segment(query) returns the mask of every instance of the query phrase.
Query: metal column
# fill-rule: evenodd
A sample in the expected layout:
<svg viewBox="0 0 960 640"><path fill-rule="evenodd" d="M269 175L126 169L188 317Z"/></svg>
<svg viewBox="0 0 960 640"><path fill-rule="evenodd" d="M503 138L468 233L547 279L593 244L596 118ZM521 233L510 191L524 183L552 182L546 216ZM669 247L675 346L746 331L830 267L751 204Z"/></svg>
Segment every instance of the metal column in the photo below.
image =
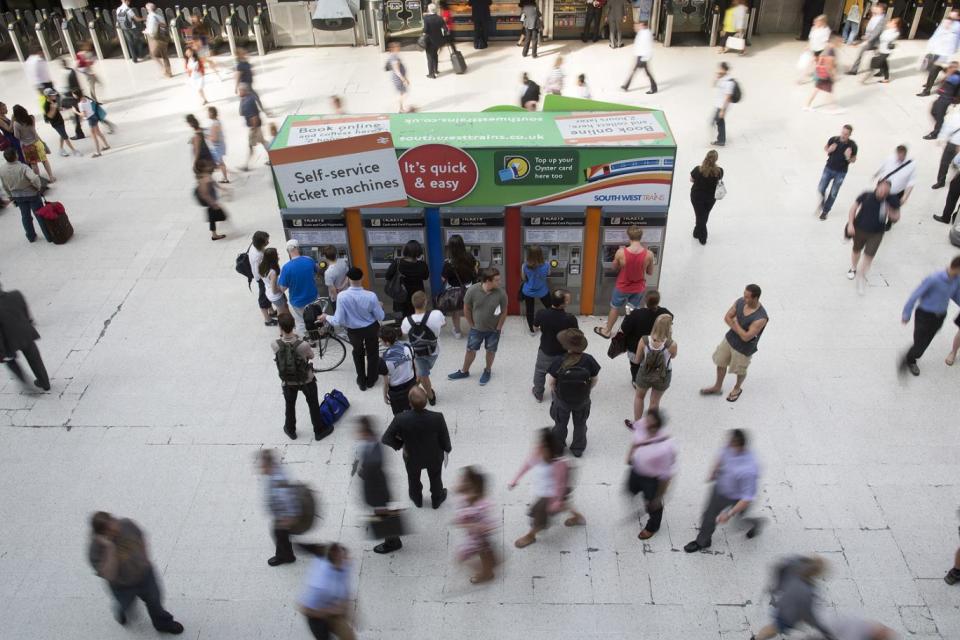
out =
<svg viewBox="0 0 960 640"><path fill-rule="evenodd" d="M670 47L672 38L672 31L674 19L673 13L670 13L667 17L666 21L666 25L663 44L664 47Z"/></svg>
<svg viewBox="0 0 960 640"><path fill-rule="evenodd" d="M916 0L916 8L911 23L908 39L915 39L923 10L923 0Z"/></svg>
<svg viewBox="0 0 960 640"><path fill-rule="evenodd" d="M712 6L711 29L710 31L709 46L713 47L717 46L718 38L719 22L720 20L719 7L715 2Z"/></svg>
<svg viewBox="0 0 960 640"><path fill-rule="evenodd" d="M655 37L659 32L660 14L661 0L654 0L652 8L649 26Z"/></svg>

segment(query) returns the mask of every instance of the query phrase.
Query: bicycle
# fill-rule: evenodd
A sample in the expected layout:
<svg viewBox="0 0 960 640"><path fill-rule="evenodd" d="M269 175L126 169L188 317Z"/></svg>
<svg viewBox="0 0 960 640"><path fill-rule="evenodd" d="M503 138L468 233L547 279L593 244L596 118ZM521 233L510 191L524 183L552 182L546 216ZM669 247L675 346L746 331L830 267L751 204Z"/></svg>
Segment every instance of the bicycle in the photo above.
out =
<svg viewBox="0 0 960 640"><path fill-rule="evenodd" d="M343 363L346 357L346 345L344 340L336 334L334 327L328 323L318 323L317 320L321 314L326 314L332 302L329 297L321 297L304 308L304 320L307 331L306 339L316 353L312 366L315 372L325 372L334 370Z"/></svg>

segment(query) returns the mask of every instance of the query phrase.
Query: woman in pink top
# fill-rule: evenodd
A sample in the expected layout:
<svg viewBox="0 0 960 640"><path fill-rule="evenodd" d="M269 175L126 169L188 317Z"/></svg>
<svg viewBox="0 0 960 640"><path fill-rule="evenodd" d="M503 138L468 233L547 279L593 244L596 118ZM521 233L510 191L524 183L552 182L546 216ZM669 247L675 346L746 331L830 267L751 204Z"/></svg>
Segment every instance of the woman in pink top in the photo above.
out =
<svg viewBox="0 0 960 640"><path fill-rule="evenodd" d="M605 328L594 327L594 332L604 338L609 339L618 316L624 312L627 304L635 308L640 307L643 301L643 295L646 290L646 277L654 272L654 262L653 255L641 242L643 231L641 227L633 225L626 230L630 242L628 246L619 249L616 253L613 261L615 268L619 271L611 301L610 309Z"/></svg>
<svg viewBox="0 0 960 640"><path fill-rule="evenodd" d="M532 520L530 532L515 541L516 548L523 548L536 542L536 534L548 527L550 516L568 510L571 516L564 521L565 526L585 525L585 518L574 509L569 497L571 492L568 461L562 454L562 445L554 438L549 428L539 430L537 444L534 450L508 486L512 490L520 479L530 470L532 478L532 488L534 501L528 513Z"/></svg>
<svg viewBox="0 0 960 640"><path fill-rule="evenodd" d="M627 487L628 491L634 496L643 492L646 511L649 517L647 523L638 534L639 539L646 540L653 536L660 528L664 511L663 497L675 471L677 453L672 437L662 433L663 420L658 410L650 408L645 417L632 424L633 442L628 453L626 463L631 466Z"/></svg>
<svg viewBox="0 0 960 640"><path fill-rule="evenodd" d="M478 584L492 580L495 576L493 571L496 561L491 541L491 537L498 524L493 515L493 506L486 498L486 477L474 467L468 466L463 469L457 491L462 497L462 503L456 512L455 523L466 531L466 539L457 552L459 562L464 562L476 555L480 560L480 571L471 578L471 583Z"/></svg>

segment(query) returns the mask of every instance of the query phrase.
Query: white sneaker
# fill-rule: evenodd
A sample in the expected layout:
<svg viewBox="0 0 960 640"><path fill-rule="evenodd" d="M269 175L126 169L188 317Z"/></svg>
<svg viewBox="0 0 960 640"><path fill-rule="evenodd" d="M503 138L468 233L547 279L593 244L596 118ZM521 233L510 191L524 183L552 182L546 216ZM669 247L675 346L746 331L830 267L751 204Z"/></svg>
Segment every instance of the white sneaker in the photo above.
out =
<svg viewBox="0 0 960 640"><path fill-rule="evenodd" d="M852 268L850 269L849 269L846 275L846 276L848 280L852 280L855 278L856 274L856 270Z"/></svg>
<svg viewBox="0 0 960 640"><path fill-rule="evenodd" d="M59 153L61 157L68 157L69 155L70 154L66 151L67 150L61 149Z"/></svg>
<svg viewBox="0 0 960 640"><path fill-rule="evenodd" d="M462 338L462 334L460 332L454 331L453 330L453 335L455 339L459 339L458 340Z"/></svg>
<svg viewBox="0 0 960 640"><path fill-rule="evenodd" d="M76 150L73 153L74 156L78 157L82 157L83 155L82 151Z"/></svg>

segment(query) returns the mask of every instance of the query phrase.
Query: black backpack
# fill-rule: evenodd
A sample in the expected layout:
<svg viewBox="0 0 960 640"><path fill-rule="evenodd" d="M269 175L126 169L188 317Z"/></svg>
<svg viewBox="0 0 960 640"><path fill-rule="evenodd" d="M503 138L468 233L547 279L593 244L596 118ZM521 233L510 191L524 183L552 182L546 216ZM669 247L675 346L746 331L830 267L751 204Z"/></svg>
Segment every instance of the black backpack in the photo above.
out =
<svg viewBox="0 0 960 640"><path fill-rule="evenodd" d="M242 252L237 255L235 259L235 271L241 275L247 277L248 291L251 287L251 283L254 278L248 254L249 248L248 246L248 250Z"/></svg>
<svg viewBox="0 0 960 640"><path fill-rule="evenodd" d="M437 353L438 341L437 337L434 333L427 325L429 317L433 310L424 313L419 323L415 322L412 316L407 317L410 327L408 334L409 341L415 355L419 357L425 357L432 356Z"/></svg>
<svg viewBox="0 0 960 640"><path fill-rule="evenodd" d="M294 491L299 512L294 522L289 528L289 532L296 535L300 535L310 530L314 523L315 518L319 516L315 496L309 486L301 483L292 482L287 486Z"/></svg>
<svg viewBox="0 0 960 640"><path fill-rule="evenodd" d="M742 98L742 92L741 88L739 84L736 80L731 78L731 82L733 83L733 90L731 96L731 103L739 103Z"/></svg>
<svg viewBox="0 0 960 640"><path fill-rule="evenodd" d="M394 274L385 284L384 292L388 297L397 302L406 302L408 298L407 290L402 281L402 275L400 271L399 259L394 264L395 269Z"/></svg>
<svg viewBox="0 0 960 640"><path fill-rule="evenodd" d="M278 339L277 344L279 348L275 356L279 377L285 383L297 385L304 384L308 381L311 368L310 362L297 353L297 349L304 341L299 339L291 343Z"/></svg>
<svg viewBox="0 0 960 640"><path fill-rule="evenodd" d="M560 397L565 403L573 405L580 404L589 398L591 383L593 376L590 371L585 365L585 359L582 355L578 361L568 368L561 367L557 374L556 389Z"/></svg>

